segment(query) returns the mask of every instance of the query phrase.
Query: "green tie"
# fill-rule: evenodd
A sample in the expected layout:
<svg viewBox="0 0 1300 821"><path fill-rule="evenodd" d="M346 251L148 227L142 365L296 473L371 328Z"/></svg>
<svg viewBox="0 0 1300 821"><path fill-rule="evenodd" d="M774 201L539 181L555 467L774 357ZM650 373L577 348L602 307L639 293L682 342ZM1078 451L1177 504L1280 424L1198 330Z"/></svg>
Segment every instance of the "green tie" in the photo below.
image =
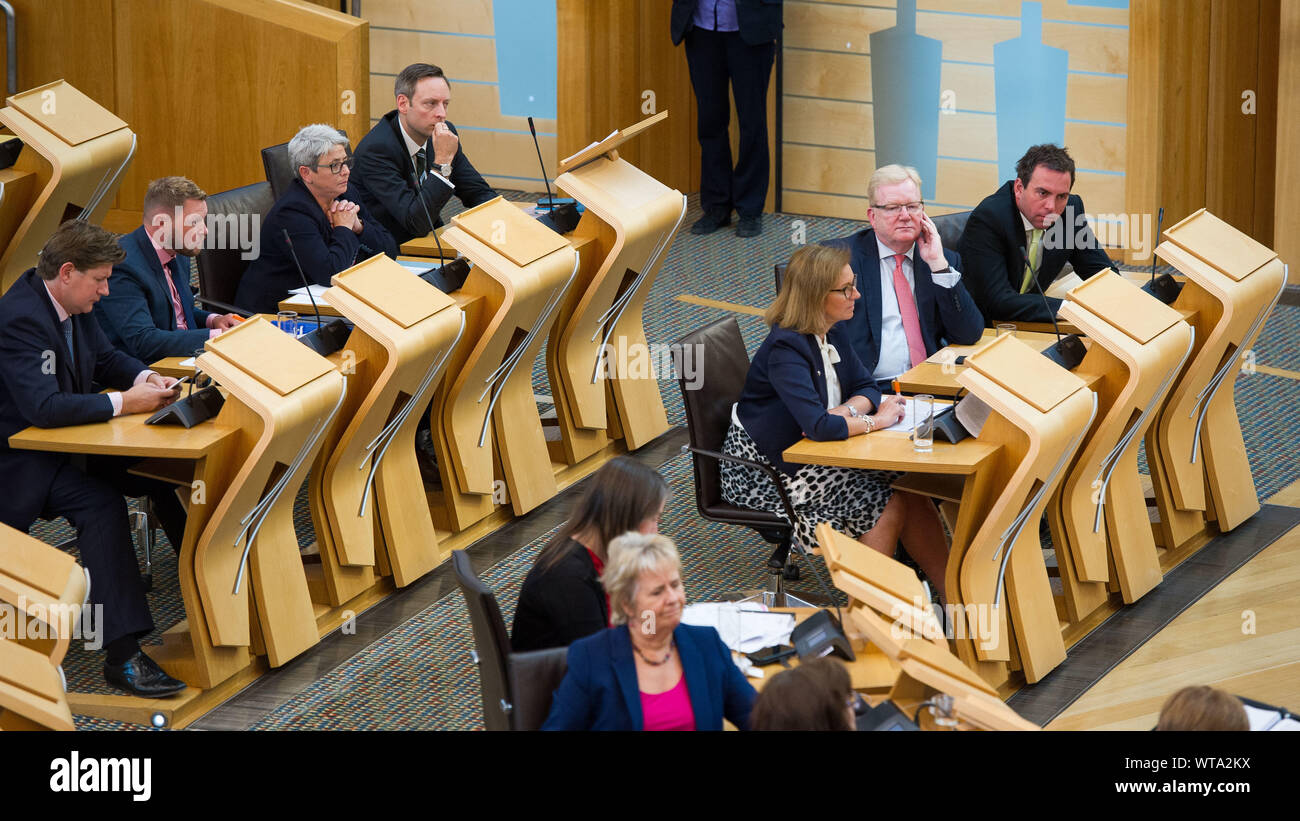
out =
<svg viewBox="0 0 1300 821"><path fill-rule="evenodd" d="M1044 229L1033 229L1028 252L1029 263L1026 265L1022 284L1019 292L1023 294L1029 291L1035 270L1038 266L1041 248L1041 241Z"/></svg>

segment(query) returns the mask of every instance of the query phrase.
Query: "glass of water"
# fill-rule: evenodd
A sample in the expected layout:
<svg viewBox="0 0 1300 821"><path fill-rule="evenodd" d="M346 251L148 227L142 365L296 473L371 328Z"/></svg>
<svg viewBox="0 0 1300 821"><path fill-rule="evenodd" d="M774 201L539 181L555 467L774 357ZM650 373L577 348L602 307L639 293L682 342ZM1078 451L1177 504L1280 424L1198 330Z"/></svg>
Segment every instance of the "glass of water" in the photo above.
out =
<svg viewBox="0 0 1300 821"><path fill-rule="evenodd" d="M296 337L300 334L299 327L299 316L297 312L293 311L279 311L277 315L276 323L279 328L292 336Z"/></svg>
<svg viewBox="0 0 1300 821"><path fill-rule="evenodd" d="M1015 336L1016 330L1016 325L1011 323L1001 323L996 325L995 334L996 337L1000 337L1006 335Z"/></svg>
<svg viewBox="0 0 1300 821"><path fill-rule="evenodd" d="M915 452L927 453L932 451L933 442L934 412L934 399L932 395L921 394L912 397L913 408L913 447Z"/></svg>

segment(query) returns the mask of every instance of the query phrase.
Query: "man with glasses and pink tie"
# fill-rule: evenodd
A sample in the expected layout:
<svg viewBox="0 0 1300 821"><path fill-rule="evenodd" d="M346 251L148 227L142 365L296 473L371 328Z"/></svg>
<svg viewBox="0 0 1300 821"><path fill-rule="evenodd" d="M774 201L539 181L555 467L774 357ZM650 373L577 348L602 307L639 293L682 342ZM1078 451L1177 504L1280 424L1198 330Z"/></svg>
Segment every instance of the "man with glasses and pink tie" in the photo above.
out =
<svg viewBox="0 0 1300 821"><path fill-rule="evenodd" d="M348 140L340 131L328 125L316 124L303 127L288 144L289 161L295 170L295 179L262 220L259 257L252 262L240 282L234 304L251 312L274 314L289 291L303 286L297 264L312 283L328 286L332 276L379 252L395 258L398 250L395 239L361 202L356 186L350 182L353 160L348 154Z"/></svg>
<svg viewBox="0 0 1300 821"><path fill-rule="evenodd" d="M872 227L825 244L848 247L859 293L852 318L845 322L853 347L883 393L892 393L891 381L947 344L974 344L982 335L984 319L962 282L959 254L943 248L937 228L925 214L920 192L922 181L914 168L889 164L874 171L868 183L868 219Z"/></svg>

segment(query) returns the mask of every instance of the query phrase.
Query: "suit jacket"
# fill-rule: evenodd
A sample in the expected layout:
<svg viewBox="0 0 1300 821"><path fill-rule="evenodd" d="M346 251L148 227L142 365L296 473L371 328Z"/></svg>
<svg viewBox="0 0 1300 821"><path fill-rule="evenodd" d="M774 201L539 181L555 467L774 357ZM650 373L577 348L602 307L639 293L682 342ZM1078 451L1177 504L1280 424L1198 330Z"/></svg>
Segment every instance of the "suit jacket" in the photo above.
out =
<svg viewBox="0 0 1300 821"><path fill-rule="evenodd" d="M164 277L168 276L157 255L144 225L121 238L120 243L128 255L123 262L114 266L109 295L102 298L94 313L111 344L148 363L167 356L189 356L210 337L206 325L210 313L195 308L190 285L191 262L186 256L177 255L174 261L175 273L171 276L181 303L188 330L177 330L173 303Z"/></svg>
<svg viewBox="0 0 1300 821"><path fill-rule="evenodd" d="M96 392L101 386L126 391L146 366L140 361L113 348L92 313L72 316L75 357L68 351L56 311L42 281L31 268L0 299L0 475L8 477L5 492L0 494L0 520L25 530L41 511L55 473L68 458L65 454L9 449L8 437L30 426L49 428L105 421L112 418L112 404L108 396Z"/></svg>
<svg viewBox="0 0 1300 821"><path fill-rule="evenodd" d="M966 267L964 274L975 300L987 323L1010 321L1050 322L1062 300L1049 297L1050 313L1042 298L1032 286L1026 294L1018 293L1024 277L1026 244L1025 230L1014 196L1013 179L982 201L972 212L963 233L960 248ZM1100 246L1086 220L1084 204L1079 196L1071 194L1057 228L1044 234L1037 281L1044 290L1056 279L1067 261L1083 280L1113 264Z"/></svg>
<svg viewBox="0 0 1300 821"><path fill-rule="evenodd" d="M778 39L783 26L782 13L782 0L736 0L737 20L742 41L750 45L758 45ZM681 44L687 32L694 28L693 18L698 4L697 0L674 0L671 12L670 29L673 45Z"/></svg>
<svg viewBox="0 0 1300 821"><path fill-rule="evenodd" d="M520 652L568 646L575 641L605 629L609 623L607 599L587 549L573 540L569 540L566 553L556 564L545 570L536 564L523 581L510 639L513 651Z"/></svg>
<svg viewBox="0 0 1300 821"><path fill-rule="evenodd" d="M289 290L302 287L302 281L281 231L287 230L293 244L293 249L309 282L328 286L332 276L379 252L394 258L397 254L397 244L387 230L366 208L355 185L351 181L341 199L358 203L363 230L359 236L347 227L332 227L328 218L300 178L296 178L267 214L262 223L260 253L244 274L236 293L235 304L249 311L274 314Z"/></svg>
<svg viewBox="0 0 1300 821"><path fill-rule="evenodd" d="M737 409L740 422L770 463L793 476L801 466L785 462L780 454L805 436L817 441L843 440L848 437L847 419L827 412L828 395L822 355L814 335L797 332L775 325L754 355ZM827 332L827 342L835 347L841 359L835 366L843 399L856 395L866 396L877 407L882 399L874 380L854 351L845 323L841 321Z"/></svg>
<svg viewBox="0 0 1300 821"><path fill-rule="evenodd" d="M933 283L931 267L920 257L919 247L913 246L911 257L917 311L927 355L933 354L947 343L972 344L980 340L984 324L983 317L964 284L966 273L953 288L943 288ZM851 344L869 374L873 374L879 360L883 314L878 245L874 231L869 228L855 234L826 243L850 248L851 256L850 265L855 274L860 295L856 301L853 317L845 322ZM946 247L944 253L950 267L956 271L961 271L962 257Z"/></svg>
<svg viewBox="0 0 1300 821"><path fill-rule="evenodd" d="M554 696L549 715L542 730L606 730L639 731L645 727L632 647L627 625L604 630L571 645L567 657L567 672ZM724 716L740 729L749 729L749 719L756 693L731 659L731 655L714 628L683 625L678 626L673 634L683 669L697 730L721 730Z"/></svg>
<svg viewBox="0 0 1300 821"><path fill-rule="evenodd" d="M353 180L365 205L374 213L399 245L413 238L426 236L430 232L429 217L433 217L434 227L442 225L440 211L454 193L468 209L498 196L472 165L461 146L453 158L450 179L454 189L431 173L426 177L417 194L412 159L401 133L398 112L394 109L384 116L359 143L355 151L356 167ZM431 138L424 143L429 168L433 166L434 152ZM449 130L458 134L454 126L448 121Z"/></svg>

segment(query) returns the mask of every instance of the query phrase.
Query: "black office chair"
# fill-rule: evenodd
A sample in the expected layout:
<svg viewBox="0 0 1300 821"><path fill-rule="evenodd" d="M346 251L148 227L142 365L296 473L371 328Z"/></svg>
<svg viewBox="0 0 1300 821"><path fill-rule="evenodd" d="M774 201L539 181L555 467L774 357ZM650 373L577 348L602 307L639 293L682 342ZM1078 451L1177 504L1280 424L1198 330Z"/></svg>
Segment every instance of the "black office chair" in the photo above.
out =
<svg viewBox="0 0 1300 821"><path fill-rule="evenodd" d="M934 217L930 217L938 231L943 247L950 250L958 250L961 238L970 215L972 211L963 211ZM781 262L774 265L774 276L775 292L779 293L787 263Z"/></svg>
<svg viewBox="0 0 1300 821"><path fill-rule="evenodd" d="M798 568L789 562L795 516L793 508L775 469L771 466L722 453L722 447L731 419L731 409L742 393L750 362L736 318L727 317L690 333L673 344L675 361L683 362L681 348L694 345L694 361L701 365L700 382L695 390L689 389L679 367L678 383L683 398L689 441L683 450L692 454L698 512L704 519L724 524L744 526L754 530L775 548L767 562L768 589L763 595L765 602L783 606L790 597L785 593L783 581L799 579ZM724 460L753 466L764 472L775 485L789 519L783 519L776 514L728 504L721 495L720 462Z"/></svg>
<svg viewBox="0 0 1300 821"><path fill-rule="evenodd" d="M481 582L473 571L470 559L465 550L452 551L453 569L466 602L475 639L476 651L472 657L479 670L485 725L489 731L539 729L549 713L553 695L567 671L567 648L562 647L519 653L511 652L509 637L494 593Z"/></svg>
<svg viewBox="0 0 1300 821"><path fill-rule="evenodd" d="M296 175L296 170L291 167L287 142L261 149L261 156L267 181L270 185L273 200L278 200L289 187Z"/></svg>
<svg viewBox="0 0 1300 821"><path fill-rule="evenodd" d="M247 310L235 306L234 301L240 281L251 259L243 259L246 250L239 247L239 223L227 220L231 216L240 221L245 221L259 232L259 236L252 239L260 243L260 223L274 203L270 185L264 181L211 195L207 200L210 219L215 231L225 231L225 236L211 242L212 247L205 247L197 257L199 289L197 298L204 308L230 313L249 314ZM257 222L250 220L253 214L260 216Z"/></svg>

